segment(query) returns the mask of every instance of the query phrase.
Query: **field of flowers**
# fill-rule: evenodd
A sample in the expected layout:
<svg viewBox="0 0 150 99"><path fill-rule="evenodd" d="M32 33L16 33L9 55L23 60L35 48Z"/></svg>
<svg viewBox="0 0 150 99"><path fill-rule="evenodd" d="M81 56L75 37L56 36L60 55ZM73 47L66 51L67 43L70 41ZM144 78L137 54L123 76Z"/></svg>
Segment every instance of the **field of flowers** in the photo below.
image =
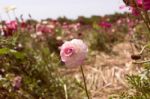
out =
<svg viewBox="0 0 150 99"><path fill-rule="evenodd" d="M88 18L81 16L74 20L67 19L66 17L61 17L56 20L52 19L45 19L38 21L34 19L29 14L29 18L26 21L21 14L20 18L15 15L15 7L13 6L6 7L6 10L9 20L0 19L0 99L110 99L150 99L150 58L149 54L150 46L149 40L150 40L150 0L124 0L126 7L129 7L132 13L122 13L124 14L117 13L113 15L95 16ZM11 19L9 13L14 13L15 19ZM125 6L120 7L122 10Z"/></svg>

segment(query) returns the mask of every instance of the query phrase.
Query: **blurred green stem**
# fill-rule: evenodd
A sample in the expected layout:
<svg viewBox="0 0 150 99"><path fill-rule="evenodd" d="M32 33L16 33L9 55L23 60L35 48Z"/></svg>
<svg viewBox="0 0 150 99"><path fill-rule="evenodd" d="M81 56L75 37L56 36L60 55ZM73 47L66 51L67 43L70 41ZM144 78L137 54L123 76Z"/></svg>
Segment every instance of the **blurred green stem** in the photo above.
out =
<svg viewBox="0 0 150 99"><path fill-rule="evenodd" d="M82 75L83 78L85 91L88 98L89 99L90 99L87 88L86 81L83 69L82 65L80 65L80 67Z"/></svg>

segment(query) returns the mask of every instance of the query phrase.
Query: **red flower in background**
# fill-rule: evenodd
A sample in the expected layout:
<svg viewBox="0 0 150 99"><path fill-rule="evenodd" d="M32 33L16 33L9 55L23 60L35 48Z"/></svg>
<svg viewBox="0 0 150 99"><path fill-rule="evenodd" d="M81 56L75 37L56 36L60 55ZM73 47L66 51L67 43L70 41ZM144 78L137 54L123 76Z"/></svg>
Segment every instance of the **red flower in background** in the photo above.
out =
<svg viewBox="0 0 150 99"><path fill-rule="evenodd" d="M9 21L5 22L5 27L3 28L4 34L4 36L11 36L16 30L17 32L18 24L15 20L11 20L13 21Z"/></svg>
<svg viewBox="0 0 150 99"><path fill-rule="evenodd" d="M136 0L137 6L140 8L144 7L142 8L147 11L148 10L150 10L150 0ZM127 6L129 6L133 8L137 9L135 4L133 0L123 0Z"/></svg>
<svg viewBox="0 0 150 99"><path fill-rule="evenodd" d="M144 9L146 10L150 10L150 0L143 0Z"/></svg>
<svg viewBox="0 0 150 99"><path fill-rule="evenodd" d="M17 30L18 25L16 21L14 19L13 21L9 21L5 23L7 28L9 29L16 30Z"/></svg>
<svg viewBox="0 0 150 99"><path fill-rule="evenodd" d="M137 2L138 7L142 7L142 0L136 0Z"/></svg>
<svg viewBox="0 0 150 99"><path fill-rule="evenodd" d="M101 26L103 28L111 28L112 24L111 26L111 23L105 21L103 22L102 22L98 25Z"/></svg>
<svg viewBox="0 0 150 99"><path fill-rule="evenodd" d="M136 5L134 1L134 0L123 0L126 5L132 7L136 7ZM139 7L142 7L142 0L135 0L137 4Z"/></svg>
<svg viewBox="0 0 150 99"><path fill-rule="evenodd" d="M52 32L51 28L47 27L49 26L43 25L37 25L36 31L38 32L47 33L51 33Z"/></svg>
<svg viewBox="0 0 150 99"><path fill-rule="evenodd" d="M130 8L131 11L134 16L138 16L140 13L140 11L136 8L132 8L134 7Z"/></svg>
<svg viewBox="0 0 150 99"><path fill-rule="evenodd" d="M28 26L27 25L26 22L22 21L20 24L21 28L24 29Z"/></svg>

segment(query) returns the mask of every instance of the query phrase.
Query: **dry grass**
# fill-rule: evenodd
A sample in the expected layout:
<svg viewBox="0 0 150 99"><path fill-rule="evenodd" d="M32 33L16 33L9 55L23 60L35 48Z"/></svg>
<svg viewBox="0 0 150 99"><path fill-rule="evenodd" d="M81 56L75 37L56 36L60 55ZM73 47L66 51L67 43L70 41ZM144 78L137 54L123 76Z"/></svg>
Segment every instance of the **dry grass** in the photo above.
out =
<svg viewBox="0 0 150 99"><path fill-rule="evenodd" d="M132 53L132 49L129 43L123 42L125 43L122 43L115 45L112 49L113 52L117 54L109 55L105 53L95 53L95 60L93 56L94 61L92 61L90 65L85 65L84 68L84 72L85 72L88 89L90 91L92 99L108 99L109 96L122 91L128 89L128 86L126 81L125 78L127 74L135 74L141 71L141 68L132 64L132 60L130 57ZM80 80L82 79L81 74L78 69L68 69L63 71L67 76L68 74L75 77ZM138 52L135 49L134 47L134 52Z"/></svg>

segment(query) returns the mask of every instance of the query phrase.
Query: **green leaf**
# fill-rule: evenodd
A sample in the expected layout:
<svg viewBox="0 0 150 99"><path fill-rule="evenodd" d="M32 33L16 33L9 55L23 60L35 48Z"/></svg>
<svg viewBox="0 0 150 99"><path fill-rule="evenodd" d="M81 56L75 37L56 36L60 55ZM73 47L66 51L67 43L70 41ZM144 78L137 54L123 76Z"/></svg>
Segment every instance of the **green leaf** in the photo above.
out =
<svg viewBox="0 0 150 99"><path fill-rule="evenodd" d="M3 55L9 53L10 49L6 48L1 48L0 51L0 55Z"/></svg>
<svg viewBox="0 0 150 99"><path fill-rule="evenodd" d="M15 57L19 59L23 59L25 56L25 54L12 49L6 48L1 48L0 51L0 55L11 54L13 54Z"/></svg>
<svg viewBox="0 0 150 99"><path fill-rule="evenodd" d="M25 54L17 51L16 50L12 50L12 48L10 51L15 57L19 59L23 59L25 56Z"/></svg>

